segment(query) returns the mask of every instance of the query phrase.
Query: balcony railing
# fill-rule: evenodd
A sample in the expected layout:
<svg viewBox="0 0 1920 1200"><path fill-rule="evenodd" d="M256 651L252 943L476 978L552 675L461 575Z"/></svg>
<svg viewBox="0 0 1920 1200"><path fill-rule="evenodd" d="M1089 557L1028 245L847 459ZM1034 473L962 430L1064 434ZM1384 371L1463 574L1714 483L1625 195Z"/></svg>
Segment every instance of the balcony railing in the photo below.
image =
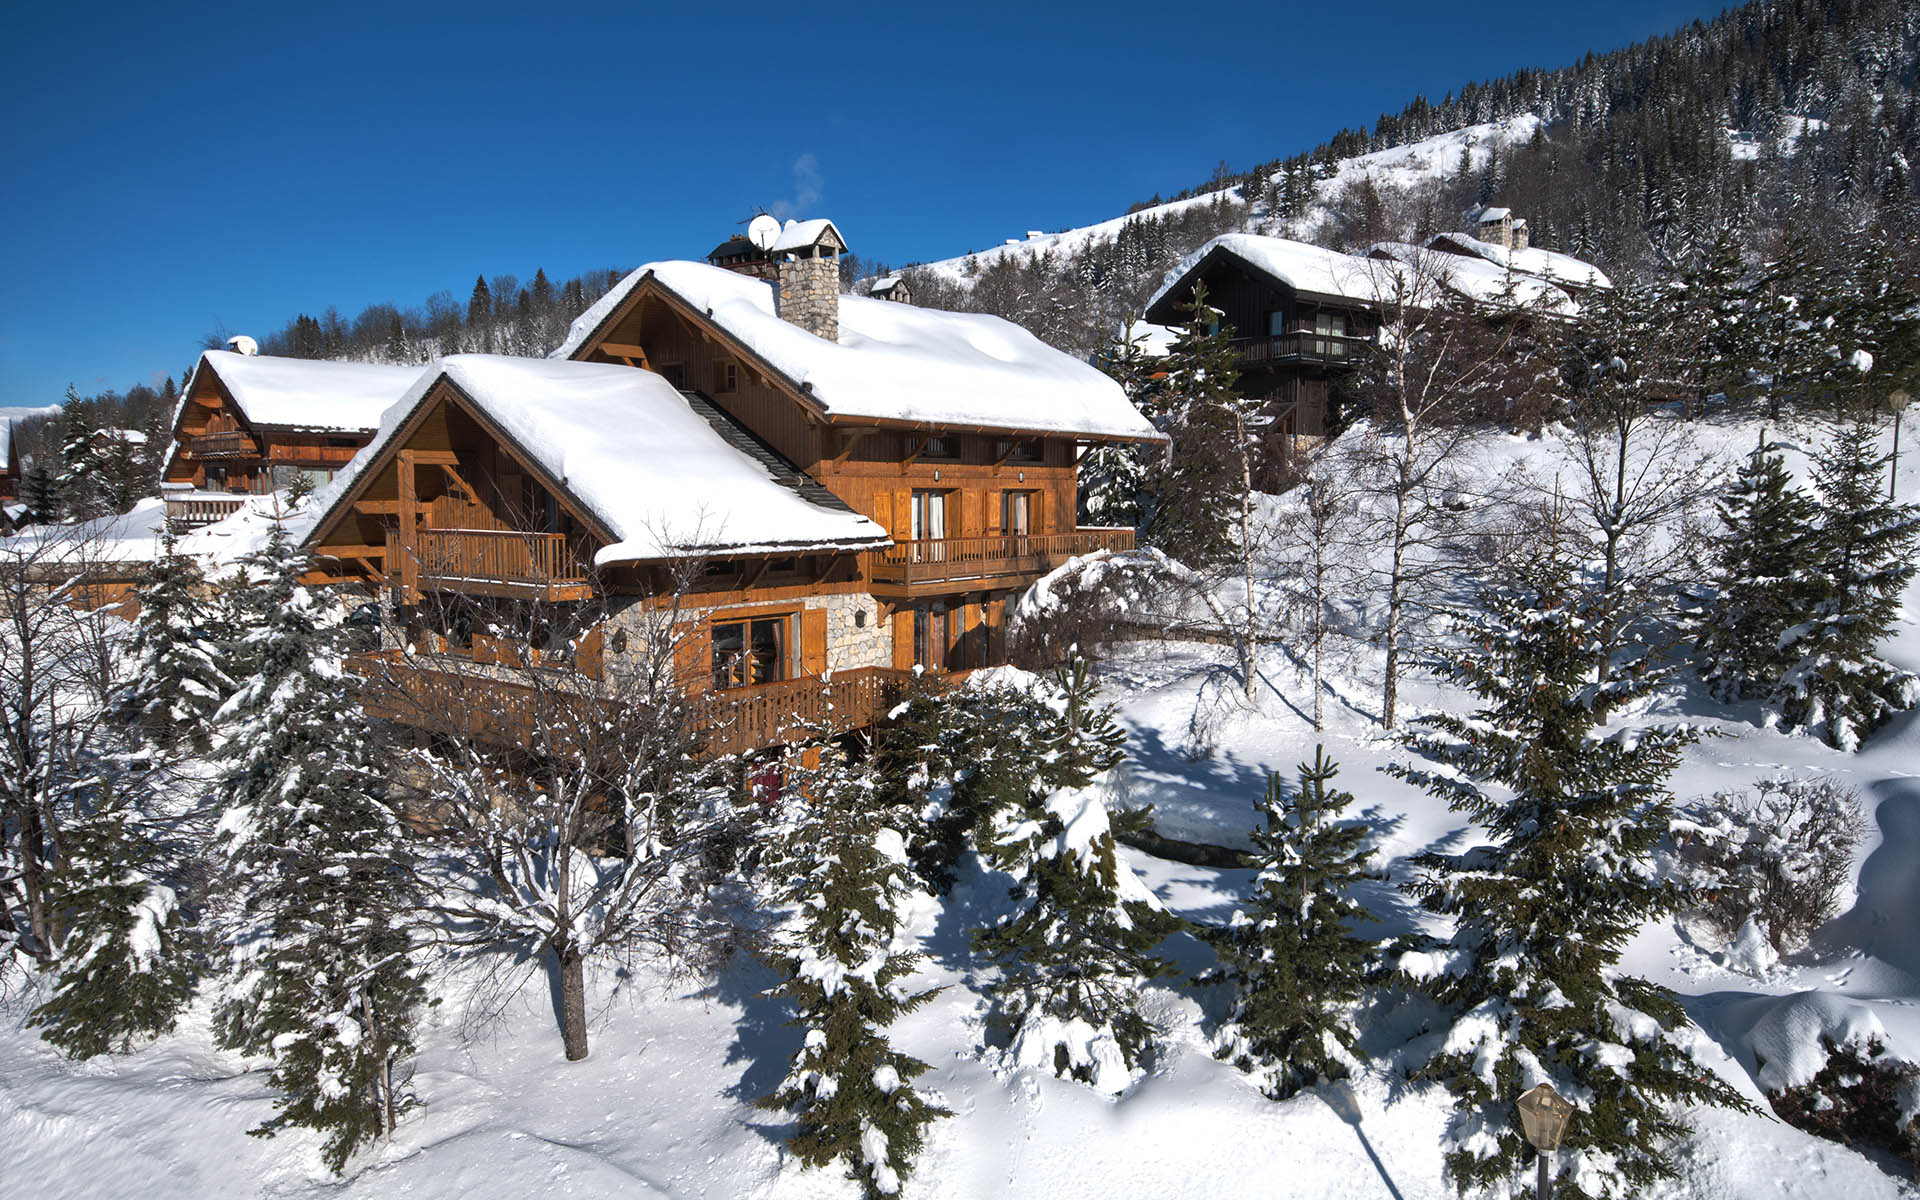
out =
<svg viewBox="0 0 1920 1200"><path fill-rule="evenodd" d="M193 456L199 458L255 457L259 455L258 445L248 433L234 431L202 433L190 441Z"/></svg>
<svg viewBox="0 0 1920 1200"><path fill-rule="evenodd" d="M420 584L454 591L477 590L466 585L501 585L553 592L583 592L588 579L586 566L575 555L564 534L490 530L418 530L411 548L399 543L398 534L390 535L389 572L410 553L416 563Z"/></svg>
<svg viewBox="0 0 1920 1200"><path fill-rule="evenodd" d="M1256 339L1236 339L1235 344L1239 352L1239 362L1243 364L1290 361L1309 362L1344 363L1358 358L1369 343L1367 339L1346 336L1319 334L1304 331Z"/></svg>
<svg viewBox="0 0 1920 1200"><path fill-rule="evenodd" d="M478 670L453 659L403 655L392 650L353 657L348 664L357 698L369 714L432 733L469 737L502 746L533 747L564 753L566 740L606 729L595 705L613 713L621 705L618 682L603 688L573 673L551 670L508 672ZM704 734L701 749L706 758L750 752L815 736L837 734L876 725L898 701L911 679L911 672L879 668L864 668L741 689L694 693L687 716L692 729Z"/></svg>
<svg viewBox="0 0 1920 1200"><path fill-rule="evenodd" d="M1009 535L907 540L868 554L868 574L875 583L905 587L933 585L976 580L1010 582L1016 578L1041 575L1073 557L1100 550L1129 551L1135 546L1132 528L1080 528L1071 533L1044 535Z"/></svg>
<svg viewBox="0 0 1920 1200"><path fill-rule="evenodd" d="M186 496L166 496L167 519L176 530L201 527L221 520L235 512L245 503L247 497L243 495L215 495L204 493L193 493Z"/></svg>

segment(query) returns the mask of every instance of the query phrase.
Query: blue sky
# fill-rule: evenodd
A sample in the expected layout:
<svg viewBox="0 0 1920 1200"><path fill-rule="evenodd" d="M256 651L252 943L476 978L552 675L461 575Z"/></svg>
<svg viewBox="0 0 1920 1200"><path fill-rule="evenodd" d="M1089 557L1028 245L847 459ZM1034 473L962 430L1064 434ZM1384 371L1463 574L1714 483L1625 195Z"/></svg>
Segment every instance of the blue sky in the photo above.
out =
<svg viewBox="0 0 1920 1200"><path fill-rule="evenodd" d="M1718 5L1630 0L1603 5L1159 3L807 6L603 4L99 4L83 8L17 0L0 13L0 118L6 167L0 212L9 285L0 296L0 405L56 402L70 381L85 393L182 372L210 330L267 333L297 313L419 301L443 288L463 301L476 273L550 274L702 254L762 205L833 217L860 255L896 263L960 254L1026 231L1085 224L1204 178L1222 158L1237 167L1299 151L1411 100L1524 66L1555 66L1711 15Z"/></svg>

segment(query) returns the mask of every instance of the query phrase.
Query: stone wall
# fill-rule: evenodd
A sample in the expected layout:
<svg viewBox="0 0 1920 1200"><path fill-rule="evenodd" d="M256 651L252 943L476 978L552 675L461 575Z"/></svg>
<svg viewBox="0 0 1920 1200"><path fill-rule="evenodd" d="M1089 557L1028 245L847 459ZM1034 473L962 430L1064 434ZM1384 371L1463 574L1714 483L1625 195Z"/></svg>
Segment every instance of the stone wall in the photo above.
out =
<svg viewBox="0 0 1920 1200"><path fill-rule="evenodd" d="M785 258L778 265L778 275L776 311L781 318L829 341L838 341L839 270L836 258L821 256Z"/></svg>
<svg viewBox="0 0 1920 1200"><path fill-rule="evenodd" d="M891 626L882 619L877 601L869 594L855 593L808 596L794 602L794 608L826 611L827 670L839 671L870 667L891 667L893 654ZM647 647L653 638L666 636L663 613L635 602L612 614L606 622L603 646L605 667L609 674L633 671L646 661ZM725 608L686 609L680 616L681 622L709 622Z"/></svg>

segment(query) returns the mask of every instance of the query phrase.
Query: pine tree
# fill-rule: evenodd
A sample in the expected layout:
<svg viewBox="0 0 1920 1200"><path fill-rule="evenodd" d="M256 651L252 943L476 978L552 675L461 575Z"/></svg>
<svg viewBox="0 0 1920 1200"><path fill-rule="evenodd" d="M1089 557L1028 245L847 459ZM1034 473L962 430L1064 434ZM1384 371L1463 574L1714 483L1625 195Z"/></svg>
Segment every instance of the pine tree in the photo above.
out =
<svg viewBox="0 0 1920 1200"><path fill-rule="evenodd" d="M62 514L69 521L84 521L103 515L105 508L93 445L96 428L76 390L70 385L57 422L57 434L59 442L59 468L55 473L54 488Z"/></svg>
<svg viewBox="0 0 1920 1200"><path fill-rule="evenodd" d="M1808 600L1804 566L1816 513L1812 501L1791 479L1781 454L1762 437L1719 505L1720 529L1714 540L1711 598L1696 620L1695 644L1702 678L1717 697L1730 700L1768 694L1792 660L1781 652L1782 636L1799 620Z"/></svg>
<svg viewBox="0 0 1920 1200"><path fill-rule="evenodd" d="M67 926L51 998L33 1012L30 1023L44 1027L44 1038L77 1059L128 1049L135 1039L168 1032L193 991L195 941L181 920L175 891L157 879L158 850L148 833L133 821L126 802L109 799L96 812L65 827L66 857L52 882Z"/></svg>
<svg viewBox="0 0 1920 1200"><path fill-rule="evenodd" d="M1080 461L1080 499L1084 522L1091 525L1144 527L1161 505L1152 487L1153 458L1165 456L1162 448L1117 444L1095 446ZM1156 359L1147 354L1130 321L1127 328L1113 338L1101 368L1120 385L1132 402L1143 412L1154 412L1161 377Z"/></svg>
<svg viewBox="0 0 1920 1200"><path fill-rule="evenodd" d="M1920 539L1920 505L1894 503L1884 492L1889 460L1878 452L1876 431L1863 421L1849 426L1828 441L1814 463L1820 522L1809 538L1805 569L1810 607L1781 639L1781 649L1792 663L1774 691L1787 725L1810 729L1838 748L1851 750L1895 713L1920 702L1920 677L1891 665L1877 654L1878 645L1891 631L1899 613L1902 593L1918 569L1912 558Z"/></svg>
<svg viewBox="0 0 1920 1200"><path fill-rule="evenodd" d="M1684 727L1648 727L1608 734L1608 715L1659 685L1663 676L1642 660L1595 684L1592 669L1599 646L1592 594L1579 587L1556 534L1510 586L1483 595L1480 610L1461 616L1462 646L1443 655L1443 673L1483 701L1472 715L1438 713L1420 718L1408 742L1435 765L1389 768L1447 801L1486 831L1492 843L1417 860L1424 873L1410 888L1428 909L1454 918L1456 933L1440 952L1412 951L1399 957L1399 968L1454 1014L1440 1049L1421 1070L1455 1096L1445 1167L1462 1192L1513 1178L1531 1158L1512 1102L1535 1082L1550 1081L1581 1105L1564 1141L1558 1195L1583 1197L1628 1195L1676 1172L1668 1145L1686 1129L1679 1107L1702 1102L1738 1106L1744 1102L1682 1049L1686 1015L1670 991L1618 970L1623 946L1646 922L1674 910L1682 896L1654 867L1653 855L1673 812L1665 781L1696 733Z"/></svg>
<svg viewBox="0 0 1920 1200"><path fill-rule="evenodd" d="M124 716L139 726L145 739L163 749L174 749L185 743L205 751L211 741L213 716L235 687L221 666L225 654L213 630L214 616L211 606L200 597L204 582L197 560L179 553L177 537L170 529L162 535L161 553L137 593L140 603L130 650L135 660L130 682L120 701Z"/></svg>
<svg viewBox="0 0 1920 1200"><path fill-rule="evenodd" d="M1222 313L1208 303L1204 286L1196 285L1192 299L1182 308L1188 315L1168 354L1156 367L1164 375L1148 413L1173 439L1159 462L1149 472L1148 491L1158 498L1144 531L1144 543L1164 550L1192 566L1229 562L1234 554L1235 515L1243 489L1244 412L1238 394L1238 352L1232 344L1233 330L1222 324Z"/></svg>
<svg viewBox="0 0 1920 1200"><path fill-rule="evenodd" d="M991 990L1001 1019L1012 1034L1012 1057L1021 1065L1037 1065L1116 1094L1129 1084L1131 1071L1152 1041L1152 1029L1139 1010L1139 992L1145 984L1174 972L1155 947L1183 924L1160 908L1119 861L1115 834L1093 782L1124 757L1124 737L1108 708L1094 703L1092 681L1079 661L1062 679L1063 703L1056 707L1030 705L1029 740L1023 753L1002 753L979 765L974 785L993 805L984 806L976 843L991 865L1014 876L1015 913L974 935L974 949L1000 966L1003 975Z"/></svg>
<svg viewBox="0 0 1920 1200"><path fill-rule="evenodd" d="M33 521L39 525L57 520L60 514L59 491L54 474L47 466L39 454L24 465L20 486L20 501L27 507Z"/></svg>
<svg viewBox="0 0 1920 1200"><path fill-rule="evenodd" d="M324 1132L323 1159L338 1173L356 1148L391 1128L410 1102L399 1093L394 1066L412 1053L415 1018L425 999L424 975L410 960L409 916L421 901L403 827L385 798L384 775L369 725L341 688L333 636L318 597L297 583L308 562L277 521L264 548L244 564L260 592L280 601L258 609L264 620L246 631L254 673L220 712L230 727L222 822L237 919L229 939L232 979L215 1021L223 1046L272 1057L271 1078L280 1095L278 1114L253 1132L267 1136L290 1124Z"/></svg>
<svg viewBox="0 0 1920 1200"><path fill-rule="evenodd" d="M913 892L904 836L887 822L898 811L883 801L881 776L871 765L853 766L831 747L821 748L825 756L788 801L792 819L787 841L785 898L797 910L777 956L786 978L769 993L792 1001L804 1039L783 1082L758 1105L797 1114L799 1129L787 1144L805 1165L819 1169L840 1161L868 1198L897 1195L910 1174L928 1125L950 1113L911 1086L929 1065L893 1048L885 1032L898 1017L922 1007L939 989L914 992L907 984L921 957L905 947L903 906Z"/></svg>
<svg viewBox="0 0 1920 1200"><path fill-rule="evenodd" d="M1370 871L1366 826L1339 821L1354 797L1328 786L1339 770L1318 746L1313 764L1300 764L1298 789L1290 793L1273 772L1260 806L1266 826L1251 833L1258 870L1249 900L1228 925L1205 935L1220 957L1221 965L1198 981L1231 985L1235 1000L1215 1055L1258 1078L1264 1093L1275 1100L1286 1099L1315 1082L1348 1077L1357 1053L1354 1014L1373 959L1373 944L1352 934L1354 926L1369 919L1364 908L1347 894L1354 884L1381 877Z"/></svg>

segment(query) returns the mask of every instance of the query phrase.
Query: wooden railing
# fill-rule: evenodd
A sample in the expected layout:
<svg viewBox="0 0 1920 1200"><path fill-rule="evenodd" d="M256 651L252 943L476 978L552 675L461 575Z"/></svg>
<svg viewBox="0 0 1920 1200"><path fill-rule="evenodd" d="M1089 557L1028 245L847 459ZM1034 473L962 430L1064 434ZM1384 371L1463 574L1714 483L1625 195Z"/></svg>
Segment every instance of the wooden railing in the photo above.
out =
<svg viewBox="0 0 1920 1200"><path fill-rule="evenodd" d="M168 521L177 529L194 528L214 523L236 512L246 500L245 495L235 495L230 499L200 494L188 497L166 497Z"/></svg>
<svg viewBox="0 0 1920 1200"><path fill-rule="evenodd" d="M251 457L259 455L257 444L251 436L242 431L206 432L193 438L190 443L194 457L201 458L234 457Z"/></svg>
<svg viewBox="0 0 1920 1200"><path fill-rule="evenodd" d="M567 740L604 728L606 715L621 706L617 684L602 689L583 677L559 671L526 672L518 682L455 662L385 651L353 657L348 663L356 696L370 715L434 733L468 737L503 746L536 747L563 753ZM689 716L705 757L745 753L809 738L831 736L876 725L898 701L912 675L907 671L867 668L740 689L694 693Z"/></svg>
<svg viewBox="0 0 1920 1200"><path fill-rule="evenodd" d="M1135 542L1132 528L1080 528L1071 533L1044 535L1002 535L902 541L879 551L868 552L868 575L877 582L906 585L1044 574L1072 557L1100 550L1131 551Z"/></svg>
<svg viewBox="0 0 1920 1200"><path fill-rule="evenodd" d="M1255 339L1235 339L1241 363L1261 363L1287 360L1342 363L1359 358L1368 343L1366 339L1336 335L1325 335L1302 331Z"/></svg>
<svg viewBox="0 0 1920 1200"><path fill-rule="evenodd" d="M297 442L274 442L268 446L268 456L271 460L313 462L332 464L343 464L352 460L358 451L358 447L321 445Z"/></svg>
<svg viewBox="0 0 1920 1200"><path fill-rule="evenodd" d="M465 529L459 530L418 530L413 550L423 582L450 583L469 581L539 585L583 583L586 579L586 568L571 552L564 534Z"/></svg>

